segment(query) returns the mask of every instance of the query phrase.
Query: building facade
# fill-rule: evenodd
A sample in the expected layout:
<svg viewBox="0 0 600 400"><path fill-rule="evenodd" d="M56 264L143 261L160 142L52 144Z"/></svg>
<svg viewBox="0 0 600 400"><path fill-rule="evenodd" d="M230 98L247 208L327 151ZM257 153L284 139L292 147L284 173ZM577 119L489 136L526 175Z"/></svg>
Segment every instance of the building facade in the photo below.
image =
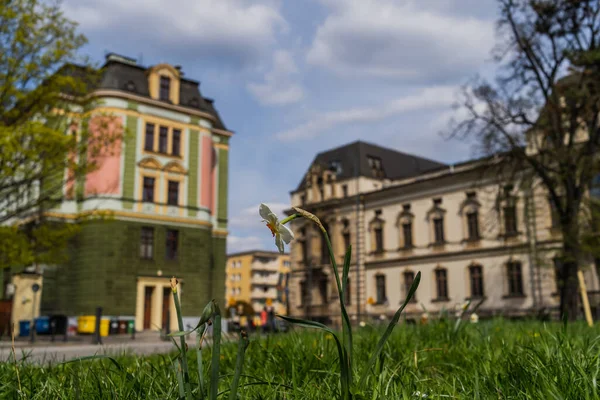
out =
<svg viewBox="0 0 600 400"><path fill-rule="evenodd" d="M482 301L479 314L520 316L554 308L559 304L554 268L561 244L559 230L546 194L539 184L499 185L493 171L477 160L451 166L421 161L423 168L411 170L407 155L400 153L387 157L381 148L358 142L317 155L301 185L292 194L292 205L303 208L318 216L329 230L337 262L341 265L345 248L352 244L353 253L348 296L345 300L352 318L391 316L402 304L417 273L421 271L421 281L415 296L405 309L408 315L417 316L426 311L434 314L443 309L452 309L468 300ZM338 295L322 238L312 224L298 219L291 222L297 238L292 245L292 315L339 322ZM343 160L342 153L353 153L370 168L361 171L351 180L342 172L353 165ZM585 260L583 268L588 291L598 291L598 278L591 260ZM397 168L404 170L404 176L397 176Z"/></svg>
<svg viewBox="0 0 600 400"><path fill-rule="evenodd" d="M261 312L266 304L271 303L278 314L287 314L287 298L288 276L290 269L290 255L276 252L253 250L228 255L227 261L225 291L228 304L243 302L251 305L255 312Z"/></svg>
<svg viewBox="0 0 600 400"><path fill-rule="evenodd" d="M82 214L107 213L108 218L94 219L84 224L71 245L68 265L44 266L41 314L94 315L96 307L102 307L104 315L135 320L136 330L176 329L176 318L169 281L171 275L179 278L183 315L187 318L197 317L205 304L214 298L223 304L226 254L229 141L233 133L225 127L211 100L201 95L198 82L184 77L181 67L164 64L146 67L127 57L109 53L102 69L102 78L91 94L98 101L89 120L90 134L94 135L94 124L101 124L105 115L112 116L109 129L123 129L123 141L115 144L114 151L98 160L98 168L83 179L65 187L64 200L48 216L61 220L74 221ZM73 134L77 134L77 126L72 126Z"/></svg>

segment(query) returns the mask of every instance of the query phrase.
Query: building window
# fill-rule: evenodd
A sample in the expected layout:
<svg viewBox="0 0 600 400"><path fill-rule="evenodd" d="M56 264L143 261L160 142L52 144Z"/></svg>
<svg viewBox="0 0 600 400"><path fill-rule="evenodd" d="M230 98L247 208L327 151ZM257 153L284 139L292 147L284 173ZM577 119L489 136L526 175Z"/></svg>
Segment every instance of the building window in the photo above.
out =
<svg viewBox="0 0 600 400"><path fill-rule="evenodd" d="M410 271L407 271L403 273L404 281L404 292L405 296L408 296L411 287L414 281L415 276L414 272ZM416 295L416 291L414 295L410 300L411 303L415 303L417 302Z"/></svg>
<svg viewBox="0 0 600 400"><path fill-rule="evenodd" d="M144 177L143 180L143 199L142 197L143 202L154 202L154 196L155 178L149 177Z"/></svg>
<svg viewBox="0 0 600 400"><path fill-rule="evenodd" d="M167 204L170 205L178 205L179 186L179 182L177 181L170 181L169 179L168 184L168 197Z"/></svg>
<svg viewBox="0 0 600 400"><path fill-rule="evenodd" d="M344 251L344 255L345 254L350 246L351 242L351 238L350 233L349 231L345 231L343 234Z"/></svg>
<svg viewBox="0 0 600 400"><path fill-rule="evenodd" d="M433 219L434 225L434 236L435 244L442 244L445 242L444 235L443 217L438 217Z"/></svg>
<svg viewBox="0 0 600 400"><path fill-rule="evenodd" d="M513 205L504 207L504 216L505 232L506 236L515 236L517 233L517 224L516 207Z"/></svg>
<svg viewBox="0 0 600 400"><path fill-rule="evenodd" d="M300 299L299 303L301 307L307 303L307 286L305 281L301 281L299 285L300 287Z"/></svg>
<svg viewBox="0 0 600 400"><path fill-rule="evenodd" d="M467 213L468 239L474 241L479 239L478 213L477 211L474 211Z"/></svg>
<svg viewBox="0 0 600 400"><path fill-rule="evenodd" d="M382 178L384 177L384 173L381 159L377 157L369 156L368 157L368 162L372 172L373 177L376 178Z"/></svg>
<svg viewBox="0 0 600 400"><path fill-rule="evenodd" d="M328 248L327 243L324 236L321 236L321 264L328 264L330 261L330 257ZM329 232L327 224L323 224L324 230Z"/></svg>
<svg viewBox="0 0 600 400"><path fill-rule="evenodd" d="M447 273L447 269L443 269L439 268L441 269L436 269L435 273L437 293L437 299L444 300L448 299Z"/></svg>
<svg viewBox="0 0 600 400"><path fill-rule="evenodd" d="M412 223L410 222L406 222L402 224L404 247L405 248L411 248L413 247L412 236Z"/></svg>
<svg viewBox="0 0 600 400"><path fill-rule="evenodd" d="M379 304L383 304L387 301L386 292L386 280L385 275L381 274L377 274L375 278L376 278L376 303Z"/></svg>
<svg viewBox="0 0 600 400"><path fill-rule="evenodd" d="M155 127L154 124L147 123L146 125L145 132L145 138L144 149L147 151L153 151L154 147L154 131Z"/></svg>
<svg viewBox="0 0 600 400"><path fill-rule="evenodd" d="M163 126L161 126L159 130L159 147L158 152L167 154L168 133L168 128Z"/></svg>
<svg viewBox="0 0 600 400"><path fill-rule="evenodd" d="M321 298L321 304L328 304L328 295L327 297L328 289L328 282L327 278L324 278L319 281L319 287Z"/></svg>
<svg viewBox="0 0 600 400"><path fill-rule="evenodd" d="M301 195L300 197L300 201L301 205L305 205L306 197L305 195Z"/></svg>
<svg viewBox="0 0 600 400"><path fill-rule="evenodd" d="M169 101L170 97L170 85L171 81L170 78L165 76L161 76L160 79L160 88L159 99L163 101Z"/></svg>
<svg viewBox="0 0 600 400"><path fill-rule="evenodd" d="M384 251L383 244L383 228L380 226L378 226L374 228L375 243L375 252L377 253L381 253Z"/></svg>
<svg viewBox="0 0 600 400"><path fill-rule="evenodd" d="M507 263L508 287L508 296L521 296L524 294L523 289L522 274L522 270L521 263L516 261Z"/></svg>
<svg viewBox="0 0 600 400"><path fill-rule="evenodd" d="M346 290L344 294L344 301L345 305L351 305L351 282L350 278L347 279Z"/></svg>
<svg viewBox="0 0 600 400"><path fill-rule="evenodd" d="M181 130L177 129L173 129L172 138L172 145L171 154L175 156L179 156L181 152Z"/></svg>
<svg viewBox="0 0 600 400"><path fill-rule="evenodd" d="M549 202L551 221L551 227L554 228L558 228L560 225L560 217L557 209L554 203L551 198L549 198Z"/></svg>
<svg viewBox="0 0 600 400"><path fill-rule="evenodd" d="M140 246L140 257L143 259L152 259L153 257L154 228L150 227L142 227L141 231Z"/></svg>
<svg viewBox="0 0 600 400"><path fill-rule="evenodd" d="M478 265L474 265L469 267L470 278L471 298L482 298L484 295L483 278L482 267Z"/></svg>
<svg viewBox="0 0 600 400"><path fill-rule="evenodd" d="M166 239L166 260L176 260L178 255L178 231L174 230L168 229Z"/></svg>
<svg viewBox="0 0 600 400"><path fill-rule="evenodd" d="M342 184L342 190L343 196L345 199L348 195L348 186L344 184L343 186Z"/></svg>

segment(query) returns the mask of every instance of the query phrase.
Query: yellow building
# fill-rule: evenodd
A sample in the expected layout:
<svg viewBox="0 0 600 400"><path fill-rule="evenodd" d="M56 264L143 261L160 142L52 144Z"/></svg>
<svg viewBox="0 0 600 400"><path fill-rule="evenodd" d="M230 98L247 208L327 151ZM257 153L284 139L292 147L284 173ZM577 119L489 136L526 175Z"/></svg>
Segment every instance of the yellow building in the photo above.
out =
<svg viewBox="0 0 600 400"><path fill-rule="evenodd" d="M273 304L277 314L286 314L286 308L287 298L286 294L287 282L287 277L290 270L290 254L281 254L277 252L252 250L228 255L226 267L226 297L229 304L243 302L250 304L255 312L260 312L265 305Z"/></svg>

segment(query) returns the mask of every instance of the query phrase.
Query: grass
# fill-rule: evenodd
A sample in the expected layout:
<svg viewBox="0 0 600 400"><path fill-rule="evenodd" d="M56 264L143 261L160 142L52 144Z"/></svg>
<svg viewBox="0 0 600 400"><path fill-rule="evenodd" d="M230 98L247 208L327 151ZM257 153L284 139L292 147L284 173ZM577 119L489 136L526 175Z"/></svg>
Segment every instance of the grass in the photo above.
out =
<svg viewBox="0 0 600 400"><path fill-rule="evenodd" d="M495 320L476 324L467 324L455 335L453 321L433 322L426 326L400 325L392 333L377 362L374 373L366 378L366 390L355 398L376 399L415 399L425 394L431 399L443 398L474 399L599 399L597 381L600 370L600 327L589 328L581 322L565 327L557 323L517 322ZM172 362L178 358L175 352L172 356L160 355L145 357L124 356L115 359L85 360L67 364L39 367L19 363L20 391L14 363L0 363L0 399L98 399L102 398L135 399L179 399L180 395L177 375ZM259 399L330 399L340 397L338 353L332 336L321 332L297 329L291 333L260 338L252 337L243 359L244 367L238 390L238 398ZM360 378L359 373L376 347L383 328L367 326L356 330L354 337L354 373ZM219 398L230 398L229 391L239 353L239 343L221 344ZM189 351L191 385L196 388L198 378L196 352ZM210 350L202 352L205 381L209 381L211 354Z"/></svg>

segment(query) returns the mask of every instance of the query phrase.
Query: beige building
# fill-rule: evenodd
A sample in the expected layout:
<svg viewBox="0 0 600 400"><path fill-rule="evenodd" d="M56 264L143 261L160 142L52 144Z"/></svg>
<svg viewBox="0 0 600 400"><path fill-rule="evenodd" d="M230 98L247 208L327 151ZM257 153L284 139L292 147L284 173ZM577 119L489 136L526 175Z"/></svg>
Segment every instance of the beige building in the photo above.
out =
<svg viewBox="0 0 600 400"><path fill-rule="evenodd" d="M275 311L280 314L286 314L286 295L281 296L285 291L286 277L290 269L290 259L289 254L281 254L277 252L255 250L228 255L226 267L226 300L230 303L243 301L251 305L256 312L260 312L269 301L275 306Z"/></svg>
<svg viewBox="0 0 600 400"><path fill-rule="evenodd" d="M346 300L352 318L369 316L392 315L401 305L416 274L421 271L421 281L414 300L407 307L406 312L413 315L453 308L469 299L476 301L484 298L479 314L523 315L558 306L558 298L553 265L560 239L546 194L537 184L508 186L498 185L493 172L477 160L455 165L446 165L361 142L357 142L317 155L298 188L291 194L292 204L312 212L322 220L329 231L338 262L341 266L345 247L352 243L353 249L349 296ZM291 314L321 320L339 322L337 291L323 242L315 227L305 220L293 220L292 228L297 238L292 244ZM588 291L599 290L597 277L590 259L584 270Z"/></svg>

